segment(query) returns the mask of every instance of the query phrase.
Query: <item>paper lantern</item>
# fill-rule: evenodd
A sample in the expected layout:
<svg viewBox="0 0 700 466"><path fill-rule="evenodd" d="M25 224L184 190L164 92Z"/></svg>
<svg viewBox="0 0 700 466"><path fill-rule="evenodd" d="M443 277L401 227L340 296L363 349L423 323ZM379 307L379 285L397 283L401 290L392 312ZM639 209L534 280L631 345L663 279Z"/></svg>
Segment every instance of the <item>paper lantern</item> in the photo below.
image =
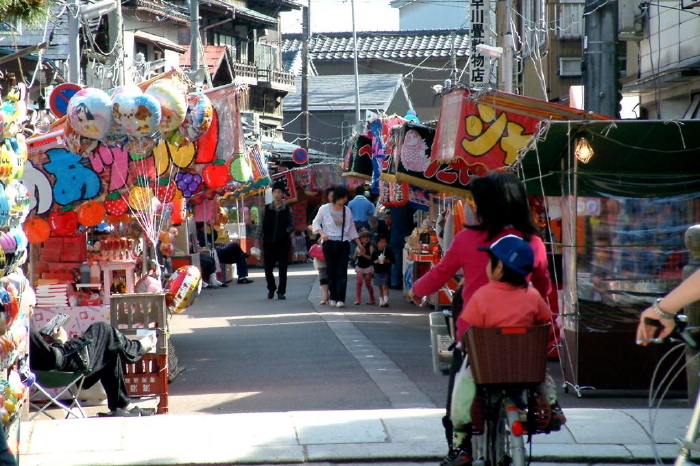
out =
<svg viewBox="0 0 700 466"><path fill-rule="evenodd" d="M409 186L407 183L397 182L395 183L391 183L390 196L390 205L393 207L398 207L403 206L407 204L409 199Z"/></svg>
<svg viewBox="0 0 700 466"><path fill-rule="evenodd" d="M85 137L100 140L111 128L113 119L112 110L112 101L108 94L100 89L94 88L86 88L77 92L70 100L67 109L68 120L77 133Z"/></svg>
<svg viewBox="0 0 700 466"><path fill-rule="evenodd" d="M79 206L77 213L79 222L84 226L91 227L98 225L104 220L106 213L106 209L101 203L93 201L89 201Z"/></svg>
<svg viewBox="0 0 700 466"><path fill-rule="evenodd" d="M199 269L194 266L191 265L178 268L166 283L164 288L166 305L172 313L177 314L183 312L195 302L201 290L201 275Z"/></svg>
<svg viewBox="0 0 700 466"><path fill-rule="evenodd" d="M30 244L39 244L45 242L50 236L51 229L48 222L40 218L35 218L25 223L24 228L27 237Z"/></svg>

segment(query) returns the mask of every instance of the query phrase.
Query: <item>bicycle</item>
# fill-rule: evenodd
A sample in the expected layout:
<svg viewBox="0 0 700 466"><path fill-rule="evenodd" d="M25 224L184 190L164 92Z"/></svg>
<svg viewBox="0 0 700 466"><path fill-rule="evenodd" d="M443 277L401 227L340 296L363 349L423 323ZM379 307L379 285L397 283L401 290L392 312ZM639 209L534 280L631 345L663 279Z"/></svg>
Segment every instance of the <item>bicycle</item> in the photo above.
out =
<svg viewBox="0 0 700 466"><path fill-rule="evenodd" d="M700 463L690 461L693 451L700 457L700 393L698 393L689 425L688 426L684 438L675 438L680 447L678 454L674 462L674 466L700 466ZM687 316L680 314L675 314L674 319L676 326L673 332L667 337L663 339L653 337L650 341L654 343L661 343L668 340L681 342L679 346L683 345L691 349L697 355L700 351L697 334L700 333L700 327L687 327ZM645 319L646 324L659 327L662 325L658 321L651 319Z"/></svg>
<svg viewBox="0 0 700 466"><path fill-rule="evenodd" d="M479 391L483 394L484 432L472 435L472 454L474 458L473 466L526 466L525 436L546 431L551 415L549 404L536 395L535 389L546 377L546 351L551 324L531 327L471 327L466 334L466 344L470 367Z"/></svg>

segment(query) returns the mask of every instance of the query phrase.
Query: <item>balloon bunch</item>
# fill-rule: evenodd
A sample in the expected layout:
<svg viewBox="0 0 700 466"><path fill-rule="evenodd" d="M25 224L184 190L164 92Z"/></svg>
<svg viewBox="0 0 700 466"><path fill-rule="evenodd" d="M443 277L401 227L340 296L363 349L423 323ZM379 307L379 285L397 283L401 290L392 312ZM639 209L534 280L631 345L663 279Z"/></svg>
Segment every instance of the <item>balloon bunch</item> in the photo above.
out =
<svg viewBox="0 0 700 466"><path fill-rule="evenodd" d="M135 161L147 157L162 138L178 148L202 137L211 125L213 117L213 106L208 97L200 92L187 93L184 87L172 79L162 79L151 83L144 92L138 85L128 85L120 86L107 92L96 88L84 88L73 95L68 104L66 113L68 121L65 133L67 146L70 151L82 157L87 157L95 150L100 142L109 146L124 147Z"/></svg>

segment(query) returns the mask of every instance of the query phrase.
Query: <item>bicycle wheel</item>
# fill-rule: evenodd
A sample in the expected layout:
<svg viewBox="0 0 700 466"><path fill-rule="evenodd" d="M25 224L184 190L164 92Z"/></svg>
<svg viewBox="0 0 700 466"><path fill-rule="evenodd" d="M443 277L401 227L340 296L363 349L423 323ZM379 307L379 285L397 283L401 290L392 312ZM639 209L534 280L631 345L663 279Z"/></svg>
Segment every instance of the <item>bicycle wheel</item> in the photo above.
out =
<svg viewBox="0 0 700 466"><path fill-rule="evenodd" d="M519 417L519 410L510 398L504 398L502 401L493 436L493 452L494 466L525 466L525 450L524 441L522 435L523 431L522 424Z"/></svg>

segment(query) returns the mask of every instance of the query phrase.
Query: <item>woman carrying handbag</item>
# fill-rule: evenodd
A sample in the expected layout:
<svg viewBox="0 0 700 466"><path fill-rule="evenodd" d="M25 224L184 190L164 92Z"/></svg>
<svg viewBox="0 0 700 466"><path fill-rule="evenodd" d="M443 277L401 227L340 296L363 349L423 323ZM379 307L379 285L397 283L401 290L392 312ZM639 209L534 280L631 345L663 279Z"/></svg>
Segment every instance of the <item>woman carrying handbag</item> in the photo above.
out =
<svg viewBox="0 0 700 466"><path fill-rule="evenodd" d="M350 194L345 186L337 186L334 191L332 203L322 205L312 223L313 233L321 236L323 252L326 260L330 300L328 304L340 308L344 307L347 284L347 270L350 247L350 241L354 241L360 251L364 254L364 248L359 238L350 209L344 206Z"/></svg>

